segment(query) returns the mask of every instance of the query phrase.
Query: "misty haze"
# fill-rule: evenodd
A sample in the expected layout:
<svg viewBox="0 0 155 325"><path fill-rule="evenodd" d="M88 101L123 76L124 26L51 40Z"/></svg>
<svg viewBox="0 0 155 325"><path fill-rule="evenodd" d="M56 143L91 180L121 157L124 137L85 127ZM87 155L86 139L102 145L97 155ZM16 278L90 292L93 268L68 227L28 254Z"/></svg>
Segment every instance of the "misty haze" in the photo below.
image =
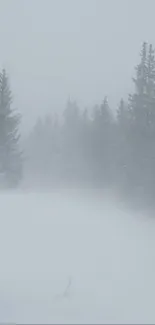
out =
<svg viewBox="0 0 155 325"><path fill-rule="evenodd" d="M0 178L0 250L1 254L0 281L0 323L37 323L78 324L155 323L155 283L154 279L155 267L155 113L155 52L154 23L155 2L151 0L56 0L0 0Z"/></svg>

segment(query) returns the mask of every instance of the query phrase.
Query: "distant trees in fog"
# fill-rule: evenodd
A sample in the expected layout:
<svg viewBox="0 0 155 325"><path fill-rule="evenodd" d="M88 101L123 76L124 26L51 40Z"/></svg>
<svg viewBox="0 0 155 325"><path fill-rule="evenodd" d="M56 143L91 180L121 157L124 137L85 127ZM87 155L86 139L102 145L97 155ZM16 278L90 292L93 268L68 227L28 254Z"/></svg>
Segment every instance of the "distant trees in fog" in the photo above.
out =
<svg viewBox="0 0 155 325"><path fill-rule="evenodd" d="M0 188L9 187L15 187L19 182L21 178L22 172L22 164L21 153L19 147L19 132L20 116L17 112L13 110L11 106L12 102L12 97L8 79L7 75L4 69L0 73Z"/></svg>
<svg viewBox="0 0 155 325"><path fill-rule="evenodd" d="M122 99L114 113L109 106L107 97L103 98L103 102L91 109L80 110L76 102L69 99L63 113L59 115L55 113L38 119L26 142L24 170L24 176L28 183L37 185L75 187L92 187L100 188L115 187L131 196L141 195L142 198L154 198L155 190L155 63L154 50L151 44L143 43L142 49L140 55L140 61L135 70L135 75L133 79L134 89L133 93L129 95L127 102ZM0 175L5 175L5 181L11 185L17 184L21 176L21 156L19 150L19 130L20 116L11 109L11 94L9 88L6 72L3 70L0 75Z"/></svg>
<svg viewBox="0 0 155 325"><path fill-rule="evenodd" d="M155 194L155 61L153 46L143 43L139 63L135 69L135 75L133 79L134 87L134 92L128 96L127 103L122 98L115 114L111 111L106 96L100 105L96 105L93 110L80 110L76 102L69 100L62 116L53 115L38 119L31 133L27 142L27 154L26 175L29 175L30 179L41 184L56 186L79 186L106 187L114 186L122 190L133 195L139 193L150 196Z"/></svg>
<svg viewBox="0 0 155 325"><path fill-rule="evenodd" d="M123 179L123 185L132 193L138 195L140 190L144 197L153 198L155 191L155 63L154 50L152 46L145 43L143 43L142 49L140 57L140 61L135 70L135 78L133 78L134 86L135 90L133 94L130 94L127 103L121 102L117 114L118 142L118 151L117 149L119 175L120 179Z"/></svg>

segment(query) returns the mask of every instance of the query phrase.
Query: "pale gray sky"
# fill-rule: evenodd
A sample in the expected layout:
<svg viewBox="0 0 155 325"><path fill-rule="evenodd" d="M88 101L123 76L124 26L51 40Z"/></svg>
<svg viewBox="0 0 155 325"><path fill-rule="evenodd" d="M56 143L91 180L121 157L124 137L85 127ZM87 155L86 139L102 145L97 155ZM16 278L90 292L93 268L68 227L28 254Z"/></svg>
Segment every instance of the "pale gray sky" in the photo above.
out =
<svg viewBox="0 0 155 325"><path fill-rule="evenodd" d="M110 104L115 107L121 96L125 96L131 90L131 80L134 70L134 66L137 62L141 44L145 40L155 44L155 0L52 0L0 0L0 66L6 67L10 75L15 104L24 116L24 129L31 125L37 115L55 109L63 108L69 95L73 98L77 99L81 107L93 104L102 100L104 95L108 95Z"/></svg>

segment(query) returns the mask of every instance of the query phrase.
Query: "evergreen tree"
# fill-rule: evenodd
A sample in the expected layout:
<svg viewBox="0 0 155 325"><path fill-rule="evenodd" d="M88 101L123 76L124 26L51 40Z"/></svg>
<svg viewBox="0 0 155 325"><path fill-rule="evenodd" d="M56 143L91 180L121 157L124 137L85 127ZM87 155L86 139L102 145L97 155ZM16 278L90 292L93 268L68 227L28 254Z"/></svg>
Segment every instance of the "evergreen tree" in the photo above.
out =
<svg viewBox="0 0 155 325"><path fill-rule="evenodd" d="M151 44L149 47L149 52L147 51L148 47L146 43L143 43L141 54L141 60L139 64L136 68L136 76L133 80L135 85L135 92L129 96L129 125L130 131L128 139L128 149L130 152L130 159L128 165L128 180L130 185L137 191L137 190L144 194L149 193L152 181L152 163L154 148L153 150L155 136L155 132L150 131L155 129L155 67L154 52Z"/></svg>
<svg viewBox="0 0 155 325"><path fill-rule="evenodd" d="M79 180L79 172L80 168L79 161L80 155L79 157L80 145L81 145L79 140L80 132L81 119L80 118L80 110L76 102L77 101L72 101L69 99L67 103L67 105L63 113L64 120L62 132L62 148L63 170L64 168L63 176L65 181L71 182Z"/></svg>
<svg viewBox="0 0 155 325"><path fill-rule="evenodd" d="M127 182L127 168L129 160L129 148L128 144L129 130L129 118L128 105L123 101L125 100L121 99L120 104L117 110L117 128L116 139L117 145L116 143L115 157L117 180L120 186L123 186L123 190Z"/></svg>
<svg viewBox="0 0 155 325"><path fill-rule="evenodd" d="M83 181L83 185L90 186L91 186L91 180L92 182L91 175L91 167L92 169L91 163L92 159L91 150L91 121L89 116L88 109L84 109L84 110L81 115L81 123L80 127L81 131L79 132L79 136L80 150L79 150L81 170L81 184Z"/></svg>
<svg viewBox="0 0 155 325"><path fill-rule="evenodd" d="M8 77L4 68L0 74L0 172L1 176L0 185L8 187L15 187L19 182L21 178L22 174L22 164L21 153L19 147L19 142L20 138L19 131L19 126L21 118L19 114L14 111L11 107L12 101L12 96L11 91L9 85Z"/></svg>
<svg viewBox="0 0 155 325"><path fill-rule="evenodd" d="M113 141L112 136L113 118L109 107L107 97L105 97L102 104L100 106L96 106L94 110L94 115L92 125L92 137L91 141L92 145L92 167L94 182L95 182L97 186L106 186L111 180L111 172L112 172L111 168L112 158L113 160L112 153L112 145Z"/></svg>
<svg viewBox="0 0 155 325"><path fill-rule="evenodd" d="M150 196L154 196L155 192L155 52L153 48L152 44L150 44L148 53L147 64L147 97L148 95L147 104L147 130L148 128L147 137L148 137L147 144L147 161L146 159L147 167L147 171L146 169L147 176L147 180L145 181L147 186L147 191L149 195Z"/></svg>
<svg viewBox="0 0 155 325"><path fill-rule="evenodd" d="M28 137L26 142L25 155L24 171L24 175L25 181L29 178L32 182L36 181L37 177L39 180L39 174L41 174L43 166L42 160L43 158L43 152L42 152L44 136L43 135L43 128L44 130L42 118L38 117L36 122L31 132Z"/></svg>

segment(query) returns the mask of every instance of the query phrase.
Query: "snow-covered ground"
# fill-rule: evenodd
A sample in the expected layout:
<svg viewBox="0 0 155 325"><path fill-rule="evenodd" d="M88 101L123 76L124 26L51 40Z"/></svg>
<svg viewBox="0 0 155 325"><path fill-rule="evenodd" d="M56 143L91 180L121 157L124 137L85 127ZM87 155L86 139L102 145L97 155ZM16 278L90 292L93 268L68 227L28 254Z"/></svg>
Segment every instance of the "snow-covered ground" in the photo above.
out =
<svg viewBox="0 0 155 325"><path fill-rule="evenodd" d="M0 322L37 323L155 323L155 220L141 215L134 215L121 209L121 205L117 204L113 199L106 199L96 198L92 195L87 196L82 193L42 193L13 193L0 195Z"/></svg>

